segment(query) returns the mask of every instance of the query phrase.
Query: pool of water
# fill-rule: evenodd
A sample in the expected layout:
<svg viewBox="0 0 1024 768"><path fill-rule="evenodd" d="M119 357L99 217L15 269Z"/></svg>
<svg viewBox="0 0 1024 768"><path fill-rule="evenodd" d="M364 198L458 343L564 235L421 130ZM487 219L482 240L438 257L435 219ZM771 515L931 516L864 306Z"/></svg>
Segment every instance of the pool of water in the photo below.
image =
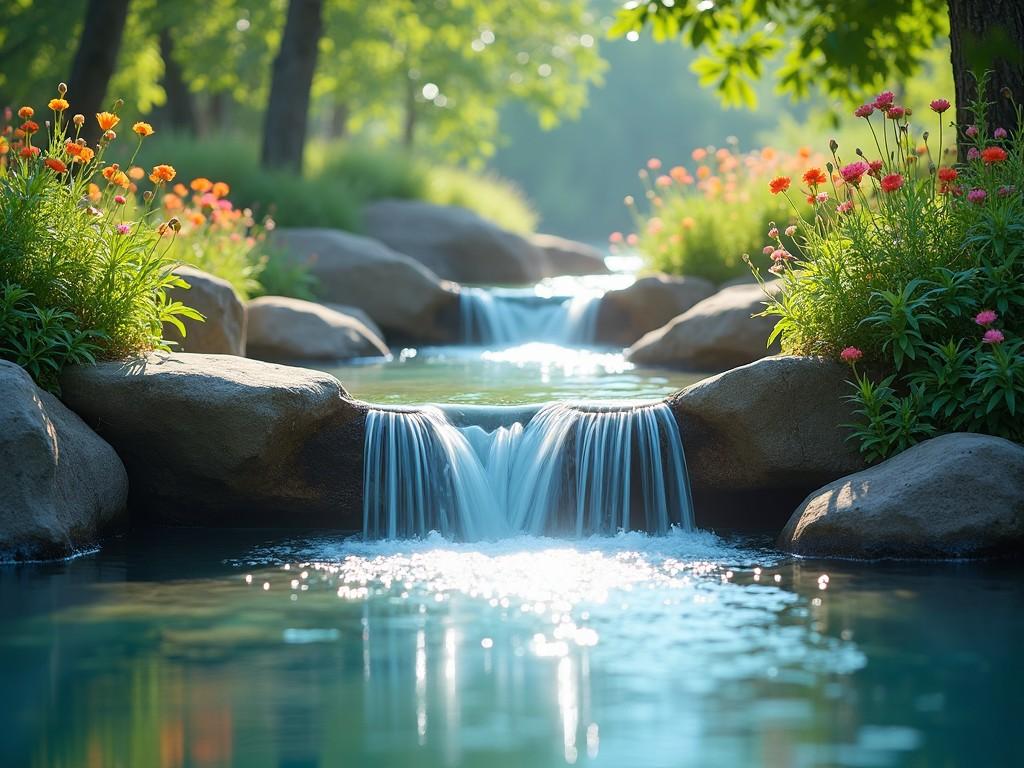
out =
<svg viewBox="0 0 1024 768"><path fill-rule="evenodd" d="M636 534L572 541L528 537L472 546L436 540L366 544L329 536L286 540L270 533L158 531L112 542L100 552L62 563L0 567L0 677L4 682L0 731L4 766L179 766L565 766L1004 766L1017 765L1024 743L1019 727L1024 588L1019 564L825 563L781 557L754 542L725 540L703 533L648 537Z"/></svg>
<svg viewBox="0 0 1024 768"><path fill-rule="evenodd" d="M570 400L657 400L703 378L708 374L639 367L625 360L622 351L605 348L567 347L537 342L499 349L470 346L431 347L401 350L389 361L362 361L325 369L340 380L350 394L365 401L384 404L463 403L474 404L520 404Z"/></svg>

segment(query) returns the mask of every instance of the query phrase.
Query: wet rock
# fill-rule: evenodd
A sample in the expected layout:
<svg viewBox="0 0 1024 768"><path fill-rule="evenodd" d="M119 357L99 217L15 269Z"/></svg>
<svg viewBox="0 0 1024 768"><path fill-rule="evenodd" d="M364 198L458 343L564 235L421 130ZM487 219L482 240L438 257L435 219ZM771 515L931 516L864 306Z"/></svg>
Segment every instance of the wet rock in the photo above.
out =
<svg viewBox="0 0 1024 768"><path fill-rule="evenodd" d="M534 234L529 241L544 252L546 262L544 272L545 278L565 275L585 275L606 274L610 272L605 262L604 254L596 248L580 242L546 234Z"/></svg>
<svg viewBox="0 0 1024 768"><path fill-rule="evenodd" d="M765 308L766 296L759 285L731 286L696 304L664 326L646 334L628 349L627 358L634 363L704 370L722 370L746 364L776 352L778 346L767 347L766 342L776 322L776 317L751 317ZM778 281L768 284L768 290L778 290Z"/></svg>
<svg viewBox="0 0 1024 768"><path fill-rule="evenodd" d="M205 317L204 321L182 318L187 335L183 338L177 328L169 324L164 325L164 340L175 342L177 351L213 354L245 355L246 320L244 305L229 282L220 278L197 269L182 266L175 269L175 273L189 283L190 288L171 288L168 297L198 311Z"/></svg>
<svg viewBox="0 0 1024 768"><path fill-rule="evenodd" d="M289 361L312 360L335 361L361 357L386 356L389 352L385 342L361 321L354 317L317 303L284 297L266 296L248 302L247 347L250 358L272 361Z"/></svg>
<svg viewBox="0 0 1024 768"><path fill-rule="evenodd" d="M0 360L0 560L41 559L65 557L93 546L102 530L125 512L129 481L123 466L113 448L89 429L83 421L53 396L39 389L24 370L10 362Z"/></svg>
<svg viewBox="0 0 1024 768"><path fill-rule="evenodd" d="M326 228L275 229L273 241L291 261L306 265L318 282L316 292L323 301L356 307L366 312L388 335L403 340L444 343L459 338L457 287L443 281L417 261L393 250L377 240Z"/></svg>
<svg viewBox="0 0 1024 768"><path fill-rule="evenodd" d="M1001 438L956 432L925 441L873 467L835 481L810 494L793 515L777 541L780 548L797 554L817 557L878 558L954 558L1019 553L1024 542L1024 446Z"/></svg>
<svg viewBox="0 0 1024 768"><path fill-rule="evenodd" d="M381 241L391 248L414 259L442 278L463 283L494 284L522 284L536 282L547 274L547 258L543 250L521 236L503 229L466 209L407 200L382 200L367 205L363 212L367 234Z"/></svg>
<svg viewBox="0 0 1024 768"><path fill-rule="evenodd" d="M716 292L712 282L700 278L680 277L659 274L641 278L626 288L607 292L602 299L598 314L597 327L597 338L600 342L624 346L632 344L649 332L663 326Z"/></svg>
<svg viewBox="0 0 1024 768"><path fill-rule="evenodd" d="M227 356L154 353L137 359L69 369L62 378L64 401L112 445L124 462L130 481L130 505L133 522L234 527L267 526L361 528L363 428L366 407L349 399L337 379L321 372Z"/></svg>

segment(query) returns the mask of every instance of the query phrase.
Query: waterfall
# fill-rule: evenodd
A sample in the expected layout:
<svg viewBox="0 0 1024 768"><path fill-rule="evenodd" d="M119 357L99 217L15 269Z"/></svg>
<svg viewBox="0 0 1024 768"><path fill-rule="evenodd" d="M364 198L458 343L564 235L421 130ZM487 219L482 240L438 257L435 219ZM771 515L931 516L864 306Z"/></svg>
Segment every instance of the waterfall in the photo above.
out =
<svg viewBox="0 0 1024 768"><path fill-rule="evenodd" d="M503 291L463 286L460 291L460 312L464 342L488 345L506 345L537 341L566 345L592 343L596 335L597 313L601 296L600 292L581 293L577 295L545 297L513 290Z"/></svg>
<svg viewBox="0 0 1024 768"><path fill-rule="evenodd" d="M393 538L425 535L433 530L463 539L497 538L514 533L570 533L580 536L638 529L660 534L673 525L692 531L694 522L682 443L674 415L665 403L596 405L563 403L545 406L536 415L488 430L474 425L455 427L439 408L371 410L367 419L364 473L364 537Z"/></svg>

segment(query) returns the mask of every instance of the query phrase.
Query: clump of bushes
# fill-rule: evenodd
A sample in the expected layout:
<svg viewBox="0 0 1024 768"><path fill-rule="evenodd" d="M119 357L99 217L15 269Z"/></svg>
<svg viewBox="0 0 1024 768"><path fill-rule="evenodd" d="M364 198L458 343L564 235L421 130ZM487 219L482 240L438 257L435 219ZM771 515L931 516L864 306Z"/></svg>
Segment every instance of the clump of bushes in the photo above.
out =
<svg viewBox="0 0 1024 768"><path fill-rule="evenodd" d="M627 234L613 232L610 238L613 251L625 247L638 250L652 269L671 274L702 277L718 283L748 272L742 256L758 247L769 222L786 220L809 209L802 200L793 210L787 201L770 194L764 183L774 175L789 172L809 162L824 163L806 147L794 155L769 148L742 154L733 148L696 148L691 154L692 165L680 164L667 169L659 158L651 158L639 174L645 192L639 202L631 195L624 199L635 221L635 232Z"/></svg>
<svg viewBox="0 0 1024 768"><path fill-rule="evenodd" d="M400 150L384 150L347 142L309 142L305 174L265 170L259 165L257 143L242 137L214 137L201 139L163 134L145 150L152 155L177 157L182 175L189 178L199 176L220 179L230 185L235 202L263 216L270 214L279 225L289 227L326 227L358 232L361 228L361 209L366 203L385 198L417 199L435 203L466 207L504 227L521 232L532 232L538 219L520 190L502 178L431 164Z"/></svg>
<svg viewBox="0 0 1024 768"><path fill-rule="evenodd" d="M0 151L0 356L25 367L42 387L56 391L60 372L67 363L119 357L139 350L167 348L161 337L164 322L183 328L181 317L201 319L201 315L168 297L168 289L187 285L171 271L177 263L169 251L181 226L180 219L162 219L158 195L177 173L171 165L158 164L137 180L145 186L140 204L132 204L133 179L116 164L107 164L104 158L117 136L117 129L135 137L135 153L154 129L146 122L137 122L128 129L119 115L120 101L109 111L88 117L71 113L63 83L48 104L47 118L28 106L6 116ZM103 136L92 146L81 135L87 120L96 120Z"/></svg>
<svg viewBox="0 0 1024 768"><path fill-rule="evenodd" d="M974 105L972 123L954 127L964 148L964 161L932 155L929 132L919 134L910 121L911 110L897 104L892 93L886 91L854 113L869 122L876 140L873 151L844 158L834 141L826 169L812 168L804 173L799 197L817 197L812 216L802 216L786 240L774 227L763 257L783 282L782 294L768 300L766 314L780 317L771 338L779 337L785 353L835 355L854 366L853 395L858 415L854 434L869 461L885 458L931 436L952 431L982 432L1024 442L1024 253L1024 139L988 122L986 103ZM781 175L771 182L771 191L794 203L793 179ZM938 116L938 147L949 101L937 98L929 106Z"/></svg>

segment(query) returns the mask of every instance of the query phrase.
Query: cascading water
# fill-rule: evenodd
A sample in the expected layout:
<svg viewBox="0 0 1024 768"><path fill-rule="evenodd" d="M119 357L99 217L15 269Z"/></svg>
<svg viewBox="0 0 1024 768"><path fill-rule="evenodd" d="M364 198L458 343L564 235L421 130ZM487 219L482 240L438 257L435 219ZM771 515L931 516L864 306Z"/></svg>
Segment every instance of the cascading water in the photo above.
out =
<svg viewBox="0 0 1024 768"><path fill-rule="evenodd" d="M433 530L465 539L497 538L514 533L572 533L579 536L638 529L661 534L673 525L692 531L693 515L681 438L672 412L665 403L600 405L560 403L544 407L524 424L519 420L487 431L478 426L455 427L439 408L370 411L367 420L364 477L364 536L370 538L424 536Z"/></svg>
<svg viewBox="0 0 1024 768"><path fill-rule="evenodd" d="M541 296L523 291L487 289L463 286L460 291L460 307L463 341L470 344L507 345L533 341L540 341L558 344L589 344L595 340L597 315L602 292L591 292L570 296Z"/></svg>

